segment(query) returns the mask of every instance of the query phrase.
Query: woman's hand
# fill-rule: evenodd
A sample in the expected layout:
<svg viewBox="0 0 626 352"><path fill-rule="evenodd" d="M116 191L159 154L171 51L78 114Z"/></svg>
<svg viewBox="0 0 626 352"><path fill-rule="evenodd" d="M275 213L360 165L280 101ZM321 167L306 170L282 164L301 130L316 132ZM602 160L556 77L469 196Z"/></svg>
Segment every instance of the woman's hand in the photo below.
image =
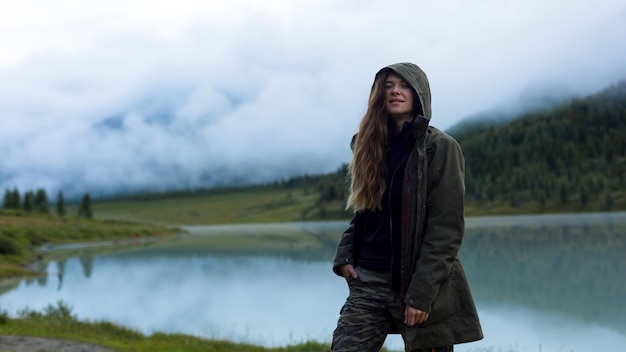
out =
<svg viewBox="0 0 626 352"><path fill-rule="evenodd" d="M429 317L429 313L423 311L407 305L405 309L405 324L408 326L413 326L417 324L421 324L425 322L428 318Z"/></svg>
<svg viewBox="0 0 626 352"><path fill-rule="evenodd" d="M342 276L346 279L348 279L350 275L354 279L358 278L358 275L354 268L352 264L345 264L341 266L340 265L339 270L342 274Z"/></svg>

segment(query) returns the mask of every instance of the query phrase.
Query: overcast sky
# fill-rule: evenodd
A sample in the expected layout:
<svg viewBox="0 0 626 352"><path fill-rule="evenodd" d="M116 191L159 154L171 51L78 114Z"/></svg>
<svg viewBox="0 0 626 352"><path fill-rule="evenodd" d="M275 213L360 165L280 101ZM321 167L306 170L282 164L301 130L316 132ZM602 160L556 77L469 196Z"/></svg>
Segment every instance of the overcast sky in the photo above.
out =
<svg viewBox="0 0 626 352"><path fill-rule="evenodd" d="M242 181L263 181L305 173L333 172L351 156L348 144L362 115L375 71L390 63L409 61L419 64L429 76L433 99L432 125L445 130L466 117L495 108L524 108L519 103L546 93L586 95L626 78L626 4L621 0L483 0L475 1L305 0L281 1L231 0L106 0L0 0L0 190L17 187L22 191L44 187L52 198L61 189L68 195L205 186Z"/></svg>

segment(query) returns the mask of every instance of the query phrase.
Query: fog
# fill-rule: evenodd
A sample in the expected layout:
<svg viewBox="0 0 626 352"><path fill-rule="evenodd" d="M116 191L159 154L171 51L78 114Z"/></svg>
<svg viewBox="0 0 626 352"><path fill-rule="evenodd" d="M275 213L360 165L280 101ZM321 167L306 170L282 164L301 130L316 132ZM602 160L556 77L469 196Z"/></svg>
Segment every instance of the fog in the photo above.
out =
<svg viewBox="0 0 626 352"><path fill-rule="evenodd" d="M229 2L184 0L171 7L163 3L109 1L96 6L75 0L54 3L38 0L26 3L3 4L0 25L0 189L18 187L21 191L42 187L74 197L88 191L95 195L122 192L190 188L249 182L264 182L306 173L321 173L335 170L351 156L348 144L363 112L374 73L384 65L404 61L416 62L428 73L433 93L433 125L445 130L466 117L495 109L518 112L549 92L557 97L590 94L626 77L626 46L622 45L626 27L626 6L620 1L484 1L454 4L431 1L267 1L261 3L243 0Z"/></svg>

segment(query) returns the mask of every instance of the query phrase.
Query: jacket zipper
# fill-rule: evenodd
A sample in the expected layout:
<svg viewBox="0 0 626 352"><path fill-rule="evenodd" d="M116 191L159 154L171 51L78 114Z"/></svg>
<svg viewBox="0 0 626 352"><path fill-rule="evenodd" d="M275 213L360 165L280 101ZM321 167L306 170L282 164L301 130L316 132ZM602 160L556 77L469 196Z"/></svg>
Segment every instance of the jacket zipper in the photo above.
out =
<svg viewBox="0 0 626 352"><path fill-rule="evenodd" d="M426 175L428 160L428 156L426 155L421 155L418 153L417 167L421 169L421 178L418 172L416 176L417 178L416 182L417 192L416 191L418 197L421 202L418 204L416 209L419 213L416 221L417 233L421 234L423 230L425 203L424 198L426 194L425 189L427 182L427 175ZM426 134L421 141L415 141L421 144L416 148L424 150L424 153L426 154L426 147L428 144L428 135L426 131ZM411 257L406 259L410 262L406 263L410 271L407 275L412 275L413 257L418 254L414 253ZM410 278L406 278L406 287L401 288L403 291L408 289ZM402 277L404 273L400 272L400 276L401 284L402 285L403 278ZM422 241L419 237L417 240ZM400 263L401 269L402 267L402 263ZM402 293L404 297L405 292ZM414 200L418 202L418 199Z"/></svg>
<svg viewBox="0 0 626 352"><path fill-rule="evenodd" d="M428 145L427 143L428 135L426 135L423 140L423 148L425 155L421 156L420 160L418 160L418 164L421 169L422 176L420 180L417 181L419 185L417 194L419 198L420 202L418 205L417 209L419 213L419 217L416 222L417 232L421 236L415 240L421 242L423 239L423 235L424 219L426 204L425 197L427 193L426 189L428 176L427 175L428 168L427 167L429 158L426 146ZM413 265L410 263L409 268ZM421 248L421 243L419 245Z"/></svg>

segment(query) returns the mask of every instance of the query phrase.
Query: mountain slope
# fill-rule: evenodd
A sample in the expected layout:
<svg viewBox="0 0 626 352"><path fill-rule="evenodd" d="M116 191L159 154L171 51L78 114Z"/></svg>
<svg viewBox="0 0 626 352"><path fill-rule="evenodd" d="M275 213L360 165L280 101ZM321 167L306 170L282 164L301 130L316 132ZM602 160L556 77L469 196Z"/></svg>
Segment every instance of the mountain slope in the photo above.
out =
<svg viewBox="0 0 626 352"><path fill-rule="evenodd" d="M470 124L453 132L453 136L460 142L466 157L466 180L468 205L478 212L538 212L556 208L566 211L607 210L624 207L626 182L626 80L584 99L574 99L554 109L521 116L509 123L496 125Z"/></svg>

